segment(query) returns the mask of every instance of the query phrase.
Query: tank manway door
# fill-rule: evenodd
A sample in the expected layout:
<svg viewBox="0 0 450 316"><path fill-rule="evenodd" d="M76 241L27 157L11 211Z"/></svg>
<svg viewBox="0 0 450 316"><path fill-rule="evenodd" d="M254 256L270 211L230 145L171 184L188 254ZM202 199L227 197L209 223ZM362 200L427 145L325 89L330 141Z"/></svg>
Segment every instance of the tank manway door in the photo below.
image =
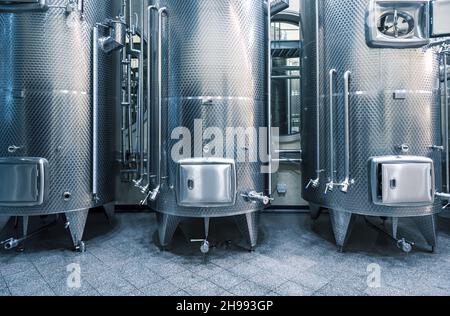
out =
<svg viewBox="0 0 450 316"><path fill-rule="evenodd" d="M0 12L9 12L32 11L40 11L47 10L48 8L48 3L47 5L48 0L12 0L14 1L8 0L0 0Z"/></svg>
<svg viewBox="0 0 450 316"><path fill-rule="evenodd" d="M431 1L431 36L433 37L450 36L450 0L440 0L436 1Z"/></svg>
<svg viewBox="0 0 450 316"><path fill-rule="evenodd" d="M392 157L379 157L371 159L371 189L373 202L378 205L391 206L424 206L434 204L434 165L431 159L424 157L404 157L394 156Z"/></svg>
<svg viewBox="0 0 450 316"><path fill-rule="evenodd" d="M47 200L48 190L48 163L46 159L32 158L4 158L0 160L0 207L29 207L42 205Z"/></svg>
<svg viewBox="0 0 450 316"><path fill-rule="evenodd" d="M177 193L178 205L184 207L197 207L202 208L231 206L235 204L236 198L236 189L237 185L235 164L234 160L222 159L188 159L182 160L178 163L177 178Z"/></svg>
<svg viewBox="0 0 450 316"><path fill-rule="evenodd" d="M450 36L450 0L437 0L433 1L425 0L399 0L395 1L387 0L371 0L367 10L366 29L367 44L371 47L380 48L412 48L424 46L430 43L431 38L436 37Z"/></svg>

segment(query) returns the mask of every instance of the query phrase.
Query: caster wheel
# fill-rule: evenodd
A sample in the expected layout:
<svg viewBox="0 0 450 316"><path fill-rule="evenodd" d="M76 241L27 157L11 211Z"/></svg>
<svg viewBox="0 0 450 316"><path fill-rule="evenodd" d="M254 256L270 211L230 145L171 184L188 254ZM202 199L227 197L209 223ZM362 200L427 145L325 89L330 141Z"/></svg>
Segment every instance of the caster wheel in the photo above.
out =
<svg viewBox="0 0 450 316"><path fill-rule="evenodd" d="M437 247L436 246L432 246L431 248L431 252L432 254L436 254L437 250Z"/></svg>
<svg viewBox="0 0 450 316"><path fill-rule="evenodd" d="M344 253L344 247L342 246L338 246L338 253Z"/></svg>
<svg viewBox="0 0 450 316"><path fill-rule="evenodd" d="M402 251L406 253L410 253L412 251L413 245L404 239L398 241L398 245L397 245Z"/></svg>
<svg viewBox="0 0 450 316"><path fill-rule="evenodd" d="M200 248L200 251L204 254L205 254L209 253L210 249L210 245L208 241L204 241Z"/></svg>
<svg viewBox="0 0 450 316"><path fill-rule="evenodd" d="M75 248L76 252L83 253L85 253L86 249L86 247L85 243L82 241L81 240Z"/></svg>

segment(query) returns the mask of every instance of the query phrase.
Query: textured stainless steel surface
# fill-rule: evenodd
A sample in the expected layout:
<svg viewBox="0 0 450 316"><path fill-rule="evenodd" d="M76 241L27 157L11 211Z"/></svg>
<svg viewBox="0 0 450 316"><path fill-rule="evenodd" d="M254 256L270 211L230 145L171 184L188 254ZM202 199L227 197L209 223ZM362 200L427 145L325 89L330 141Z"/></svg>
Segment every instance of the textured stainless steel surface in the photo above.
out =
<svg viewBox="0 0 450 316"><path fill-rule="evenodd" d="M0 13L0 48L2 59L0 66L0 157L38 157L47 159L49 163L49 197L47 202L40 206L25 208L0 208L0 215L36 215L68 212L88 209L114 200L112 175L113 163L113 109L117 99L116 92L114 58L99 52L98 167L98 201L94 202L92 198L92 134L92 28L94 24L117 14L117 1L101 0L84 0L84 19L80 19L79 11L66 14L63 8L50 7L47 12ZM64 6L68 1L55 0L48 3L55 6ZM8 152L8 147L14 145L21 148L13 153ZM71 192L70 200L64 197L64 192Z"/></svg>
<svg viewBox="0 0 450 316"><path fill-rule="evenodd" d="M375 49L367 47L364 27L366 10L370 1L366 0L347 1L343 0L319 0L319 26L318 35L320 51L318 70L315 63L316 53L315 1L306 1L302 3L305 40L303 62L304 76L309 79L303 81L304 107L302 114L303 124L303 144L304 188L309 180L317 178L315 165L316 145L316 97L318 97L320 120L320 166L327 169L321 172L321 180L318 188L303 189L303 197L310 202L331 209L365 215L396 217L431 215L441 211L440 201L425 207L389 207L376 205L371 202L368 163L370 157L397 155L402 153L397 148L402 144L409 144L409 155L427 157L434 161L435 168L436 188L441 188L441 152L432 150L429 146L442 144L440 129L441 123L438 76L439 72L439 58L434 49L427 50L417 49ZM347 70L352 72L350 84L350 175L355 182L350 186L347 195L336 189L324 195L326 183L334 171L337 182L345 179L344 164L345 147L344 136L344 74ZM328 110L329 96L328 74L331 69L336 69L337 73L334 97L335 111L335 140L330 140L327 132L330 125ZM330 148L331 141L334 141L336 158L335 170L329 170ZM406 91L406 99L398 100L393 97L395 91ZM316 78L319 85L319 95L316 95Z"/></svg>
<svg viewBox="0 0 450 316"><path fill-rule="evenodd" d="M179 140L171 140L171 132L178 127L187 127L194 138L199 136L194 134L194 121L199 119L204 121L200 133L211 127L216 127L225 132L227 127L257 128L267 126L267 79L268 75L266 67L269 48L267 44L268 29L267 24L267 5L262 0L254 1L244 1L230 0L224 1L162 0L152 2L161 8L167 7L167 17L163 18L162 35L162 98L162 149L161 172L162 180L161 192L154 206L157 211L176 216L187 217L214 217L238 215L263 209L262 203L251 203L238 196L235 206L216 208L196 208L178 207L176 197L176 162L171 159L171 149ZM238 181L238 194L253 191L268 192L267 177L260 172L262 164L258 162L236 162ZM153 117L158 119L158 75L154 72L152 79L153 84L152 99ZM158 175L158 145L153 142L152 175ZM152 127L152 139L156 139L159 132L157 120ZM195 152L193 147L192 158L201 158L202 153ZM153 48L157 48L157 36L152 36ZM157 19L155 13L152 23L157 30ZM240 148L233 148L236 153ZM157 185L156 180L152 187Z"/></svg>

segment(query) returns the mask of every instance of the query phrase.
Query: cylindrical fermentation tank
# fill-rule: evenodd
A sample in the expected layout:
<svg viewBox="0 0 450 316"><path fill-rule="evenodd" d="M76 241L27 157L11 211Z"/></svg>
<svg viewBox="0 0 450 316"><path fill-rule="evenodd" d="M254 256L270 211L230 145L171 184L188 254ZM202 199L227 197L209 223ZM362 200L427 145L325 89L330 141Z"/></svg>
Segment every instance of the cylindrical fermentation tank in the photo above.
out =
<svg viewBox="0 0 450 316"><path fill-rule="evenodd" d="M439 58L436 48L424 47L429 42L425 37L427 1L327 0L304 0L301 7L305 38L303 61L303 100L304 108L302 114L303 166L304 184L303 197L310 202L313 216L317 216L321 207L329 209L337 244L342 249L347 239L353 216L358 215L393 218L392 234L396 239L398 218L413 217L430 246L436 247L437 214L442 210L441 201L435 197L435 192L441 188L443 138L441 134L441 108L439 86Z"/></svg>
<svg viewBox="0 0 450 316"><path fill-rule="evenodd" d="M45 215L64 213L75 247L84 248L82 237L89 208L110 204L114 199L112 175L114 154L113 139L113 113L117 98L118 84L113 56L107 56L100 49L93 51L99 44L93 38L95 23L103 23L108 18L115 18L120 11L120 1L99 0L70 1L66 0L42 0L38 1L0 1L0 186L0 216L4 224L10 216L24 217L25 224L28 216ZM105 28L100 27L98 35L103 37Z"/></svg>
<svg viewBox="0 0 450 316"><path fill-rule="evenodd" d="M162 246L168 245L177 226L185 218L204 218L207 232L209 218L234 216L250 247L255 247L257 237L256 214L268 201L268 176L260 170L265 164L259 159L248 159L257 143L253 142L248 132L254 129L257 137L261 139L260 127L268 127L268 75L269 59L268 35L270 16L267 2L262 0L162 0L153 2L155 7L149 9L150 19L151 68L152 73L150 102L153 113L151 158L154 207L158 213L160 242ZM239 128L234 137L227 137L227 128ZM243 161L236 158L242 153L247 158ZM181 139L186 146L180 148ZM259 143L267 149L266 144Z"/></svg>

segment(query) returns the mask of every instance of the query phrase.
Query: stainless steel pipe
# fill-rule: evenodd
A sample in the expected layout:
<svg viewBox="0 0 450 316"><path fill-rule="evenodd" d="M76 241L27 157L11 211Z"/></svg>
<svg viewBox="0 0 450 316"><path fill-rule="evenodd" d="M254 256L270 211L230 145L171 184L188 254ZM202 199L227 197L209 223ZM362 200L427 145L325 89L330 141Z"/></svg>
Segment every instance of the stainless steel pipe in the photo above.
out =
<svg viewBox="0 0 450 316"><path fill-rule="evenodd" d="M93 93L92 100L92 111L93 115L92 120L92 134L92 179L92 196L93 200L98 200L98 73L99 69L98 64L98 50L99 28L96 24L93 29L93 63L92 86Z"/></svg>
<svg viewBox="0 0 450 316"><path fill-rule="evenodd" d="M350 115L349 111L350 103L350 84L351 72L347 71L344 75L344 87L345 91L344 92L344 170L345 178L341 186L341 191L347 194L350 184Z"/></svg>

